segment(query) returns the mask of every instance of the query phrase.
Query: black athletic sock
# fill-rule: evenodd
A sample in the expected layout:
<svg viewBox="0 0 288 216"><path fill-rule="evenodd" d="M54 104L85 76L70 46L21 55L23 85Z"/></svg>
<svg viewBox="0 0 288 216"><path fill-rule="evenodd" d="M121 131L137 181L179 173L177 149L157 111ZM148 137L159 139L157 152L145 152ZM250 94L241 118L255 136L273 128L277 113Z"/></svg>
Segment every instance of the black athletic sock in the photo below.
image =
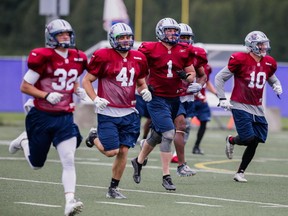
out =
<svg viewBox="0 0 288 216"><path fill-rule="evenodd" d="M207 121L201 121L200 126L197 133L197 139L196 139L194 147L199 147L201 141L203 137L206 130L206 127Z"/></svg>
<svg viewBox="0 0 288 216"><path fill-rule="evenodd" d="M258 143L252 142L254 143L250 143L246 148L243 154L241 163L239 167L238 172L244 172L252 160L255 154L257 146L258 146Z"/></svg>
<svg viewBox="0 0 288 216"><path fill-rule="evenodd" d="M138 156L136 159L136 162L139 168L142 168L142 163L141 165L138 161Z"/></svg>
<svg viewBox="0 0 288 216"><path fill-rule="evenodd" d="M120 180L115 180L117 179L112 178L110 183L110 187L113 188L114 188L118 187Z"/></svg>
<svg viewBox="0 0 288 216"><path fill-rule="evenodd" d="M164 174L163 179L170 178L172 177L168 174L169 175L165 175Z"/></svg>

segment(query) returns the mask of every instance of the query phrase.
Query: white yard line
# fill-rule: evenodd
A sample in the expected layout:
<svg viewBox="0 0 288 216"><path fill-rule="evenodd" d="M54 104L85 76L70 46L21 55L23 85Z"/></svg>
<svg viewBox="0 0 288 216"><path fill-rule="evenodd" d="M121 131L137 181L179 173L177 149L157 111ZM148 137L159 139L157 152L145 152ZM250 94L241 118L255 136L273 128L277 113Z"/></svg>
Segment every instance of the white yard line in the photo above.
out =
<svg viewBox="0 0 288 216"><path fill-rule="evenodd" d="M122 203L112 202L108 202L107 202L100 201L95 203L98 203L112 205L124 206L129 207L138 207L142 208L146 206L142 205L138 205L132 204Z"/></svg>
<svg viewBox="0 0 288 216"><path fill-rule="evenodd" d="M121 190L126 191L140 193L152 194L156 194L166 196L171 196L184 197L195 198L211 200L221 201L239 203L243 203L251 205L251 204L260 205L260 207L277 207L288 208L288 205L286 205L275 203L270 203L260 202L248 200L242 200L232 199L217 197L204 196L188 194L172 193L163 192L147 191L142 190L126 189L121 188ZM15 181L24 182L35 183L44 184L59 185L63 185L59 182L55 182L39 181L26 179L22 179L10 178L0 177L0 182L1 180L8 181ZM81 185L77 184L77 187L91 188L100 189L108 189L105 187L96 186L88 185Z"/></svg>
<svg viewBox="0 0 288 216"><path fill-rule="evenodd" d="M20 204L29 205L36 206L47 207L58 208L62 206L58 205L52 205L40 203L25 202L14 202L16 204Z"/></svg>

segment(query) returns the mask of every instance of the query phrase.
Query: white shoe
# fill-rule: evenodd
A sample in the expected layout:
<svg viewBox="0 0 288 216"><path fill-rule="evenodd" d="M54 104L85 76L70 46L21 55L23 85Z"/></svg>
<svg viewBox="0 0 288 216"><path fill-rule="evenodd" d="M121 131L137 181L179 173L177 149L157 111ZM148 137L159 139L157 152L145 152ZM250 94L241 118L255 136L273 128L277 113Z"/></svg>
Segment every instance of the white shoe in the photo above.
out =
<svg viewBox="0 0 288 216"><path fill-rule="evenodd" d="M27 140L28 138L27 139L27 134L25 130L24 132L20 134L17 138L12 141L11 142L9 146L9 151L11 154L15 154L17 151L22 149L21 143L23 140Z"/></svg>
<svg viewBox="0 0 288 216"><path fill-rule="evenodd" d="M229 142L229 138L233 136L232 135L228 135L226 138L226 141L225 152L228 159L232 159L233 158L234 146L235 145L233 145Z"/></svg>
<svg viewBox="0 0 288 216"><path fill-rule="evenodd" d="M66 203L64 215L67 216L73 216L80 213L82 210L84 205L83 204L81 201L77 201L74 199L72 199L72 200L67 203Z"/></svg>
<svg viewBox="0 0 288 216"><path fill-rule="evenodd" d="M238 182L247 182L247 179L244 178L244 173L236 173L234 177L234 180Z"/></svg>

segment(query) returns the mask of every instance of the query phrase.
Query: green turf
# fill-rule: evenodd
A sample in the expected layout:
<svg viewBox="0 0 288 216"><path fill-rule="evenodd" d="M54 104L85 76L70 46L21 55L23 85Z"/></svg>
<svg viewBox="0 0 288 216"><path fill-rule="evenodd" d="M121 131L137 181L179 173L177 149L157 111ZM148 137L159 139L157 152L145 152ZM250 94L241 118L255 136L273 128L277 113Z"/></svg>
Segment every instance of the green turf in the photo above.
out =
<svg viewBox="0 0 288 216"><path fill-rule="evenodd" d="M177 188L176 192L167 192L161 185L161 166L158 146L150 155L147 167L143 168L141 184L135 184L132 178L132 168L129 160L139 153L139 145L130 150L128 164L120 184L121 191L129 199L123 200L113 200L104 198L111 178L111 168L114 158L106 158L95 149L88 149L83 143L76 153L77 183L76 196L82 200L85 206L81 215L86 216L98 215L109 216L135 215L158 216L192 215L199 216L224 216L228 215L247 216L269 216L274 215L281 216L287 215L288 202L287 181L288 150L287 146L288 132L270 133L266 144L260 145L253 161L249 167L246 176L249 183L237 183L232 180L234 173L238 166L244 148L237 146L235 150L235 159L227 160L224 154L224 139L227 134L235 134L234 131L216 130L209 128L202 144L205 155L192 155L191 150L197 131L193 129L188 143L186 147L186 157L188 165L199 171L194 177L176 177L176 165L171 163L171 173L173 181ZM61 166L56 150L52 148L44 168L37 171L31 170L23 156L23 152L18 152L14 155L8 154L8 142L23 131L23 123L16 123L0 127L0 159L0 215L6 216L63 215L63 207L64 203L63 188L61 184ZM87 135L88 129L82 129L83 136ZM34 203L50 205L50 207L38 206Z"/></svg>

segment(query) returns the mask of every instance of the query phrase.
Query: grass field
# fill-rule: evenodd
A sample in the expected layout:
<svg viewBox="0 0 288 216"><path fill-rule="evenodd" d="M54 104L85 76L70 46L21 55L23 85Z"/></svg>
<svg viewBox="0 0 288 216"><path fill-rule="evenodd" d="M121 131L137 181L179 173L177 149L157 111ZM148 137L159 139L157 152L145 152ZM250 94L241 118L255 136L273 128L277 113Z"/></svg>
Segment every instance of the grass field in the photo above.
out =
<svg viewBox="0 0 288 216"><path fill-rule="evenodd" d="M266 144L260 145L253 161L248 168L246 175L248 183L237 183L232 180L241 158L244 148L236 146L234 160L227 160L224 153L224 140L227 134L235 134L234 131L217 130L209 128L202 143L202 147L205 152L204 156L191 154L192 145L195 139L196 129L191 130L191 135L186 147L186 157L188 165L199 172L193 177L177 177L176 172L176 165L171 163L171 173L173 181L177 188L175 192L167 192L162 186L161 162L159 156L159 149L157 148L150 154L148 164L143 170L141 184L135 184L132 178L133 171L130 160L139 153L139 145L130 150L128 163L123 178L120 183L121 192L128 198L124 200L115 200L104 198L111 178L111 166L114 159L104 157L95 149L88 149L83 142L76 154L77 184L76 195L84 202L83 216L92 216L96 215L107 216L137 215L154 216L194 215L199 216L224 216L228 215L247 216L286 216L288 209L288 156L288 135L287 131L270 133ZM13 121L5 119L0 114L0 160L0 215L7 216L49 216L63 215L64 202L63 189L61 182L61 165L56 151L52 147L44 168L35 172L29 167L23 156L23 152L19 151L14 155L8 154L8 143L23 131L23 116L15 117ZM80 130L85 137L89 128Z"/></svg>

